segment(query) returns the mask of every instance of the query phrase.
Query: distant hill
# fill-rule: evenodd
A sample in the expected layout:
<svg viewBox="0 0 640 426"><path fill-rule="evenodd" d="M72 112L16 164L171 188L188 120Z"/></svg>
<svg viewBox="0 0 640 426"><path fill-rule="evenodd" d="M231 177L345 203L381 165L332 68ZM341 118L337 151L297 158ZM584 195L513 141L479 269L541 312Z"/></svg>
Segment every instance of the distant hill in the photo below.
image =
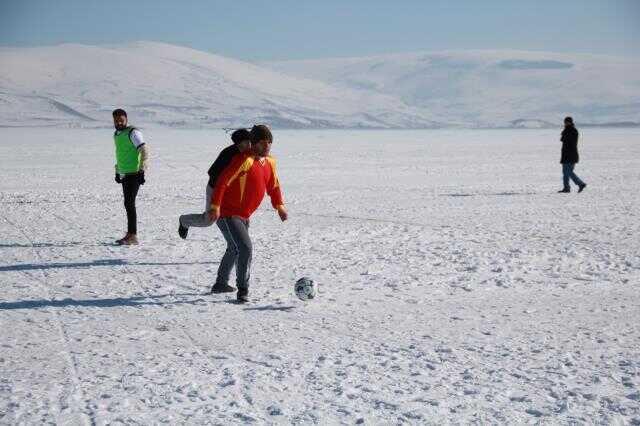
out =
<svg viewBox="0 0 640 426"><path fill-rule="evenodd" d="M128 109L137 124L149 123L185 127L217 127L246 126L258 122L266 122L275 127L360 127L369 128L428 127L437 126L424 111L406 105L395 97L367 91L337 88L322 82L290 76L252 64L183 47L153 42L139 42L115 47L100 47L70 44L37 48L0 48L0 125L76 125L87 126L108 125L111 119L110 113L116 106Z"/></svg>
<svg viewBox="0 0 640 426"><path fill-rule="evenodd" d="M557 127L565 115L573 115L579 125L637 125L640 120L640 61L612 57L517 51L474 51L398 54L356 58L343 58L274 62L254 64L178 46L152 42L138 42L120 46L91 46L71 44L34 48L0 48L0 126L109 126L111 109L122 107L129 110L133 121L139 125L152 124L179 127L237 127L262 122L281 128L434 128L441 127L524 128Z"/></svg>
<svg viewBox="0 0 640 426"><path fill-rule="evenodd" d="M558 126L566 115L573 115L578 123L588 124L625 122L640 123L640 60L591 55L577 55L537 52L504 50L500 51L458 51L434 53L409 53L366 57L270 62L263 64L276 70L301 77L319 80L346 88L357 88L397 97L408 105L428 111L436 121L475 127L535 127Z"/></svg>

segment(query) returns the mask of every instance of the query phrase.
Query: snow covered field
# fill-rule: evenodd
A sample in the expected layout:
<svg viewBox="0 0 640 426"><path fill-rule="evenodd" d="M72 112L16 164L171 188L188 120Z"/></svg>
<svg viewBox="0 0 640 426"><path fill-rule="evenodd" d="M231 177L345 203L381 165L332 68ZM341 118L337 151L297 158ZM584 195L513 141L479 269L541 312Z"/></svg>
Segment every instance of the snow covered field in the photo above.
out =
<svg viewBox="0 0 640 426"><path fill-rule="evenodd" d="M275 131L273 147L291 219L282 224L266 200L251 221L254 255L250 306L228 303L234 296L208 295L224 245L218 228L192 229L186 242L177 237L177 215L201 210L207 167L230 138L221 131L166 130L152 127L144 132L152 151L152 166L138 200L140 247L116 247L110 243L123 235L125 219L120 187L113 182L112 130L0 129L0 424L210 423L215 424L269 423L284 424L601 423L640 424L640 198L640 129L583 129L580 145L582 161L575 170L589 185L584 193L556 194L561 185L559 130L505 131ZM292 295L293 281L307 274L319 284L321 297L307 304Z"/></svg>

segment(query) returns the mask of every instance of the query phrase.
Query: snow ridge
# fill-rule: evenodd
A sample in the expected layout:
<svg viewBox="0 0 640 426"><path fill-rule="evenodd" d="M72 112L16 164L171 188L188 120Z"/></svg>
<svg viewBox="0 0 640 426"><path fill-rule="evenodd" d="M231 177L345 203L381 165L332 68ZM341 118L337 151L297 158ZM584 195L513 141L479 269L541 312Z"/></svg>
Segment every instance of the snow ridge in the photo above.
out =
<svg viewBox="0 0 640 426"><path fill-rule="evenodd" d="M290 76L252 64L183 47L151 42L139 42L117 47L68 44L41 48L0 48L0 61L3 65L0 77L0 111L3 117L0 125L77 124L92 126L110 120L110 111L117 107L129 108L138 123L190 127L222 127L245 126L257 122L267 122L276 127L361 127L378 128L401 127L432 127L436 125L424 111L406 105L395 97L356 89L337 88L322 82Z"/></svg>
<svg viewBox="0 0 640 426"><path fill-rule="evenodd" d="M575 116L580 124L591 123L605 124L621 122L640 123L640 60L601 55L585 55L509 50L483 51L460 51L422 52L362 57L270 62L264 64L274 69L294 75L320 80L347 88L358 88L398 97L408 105L427 110L436 120L473 127L522 127L529 124L533 127L554 127L567 115Z"/></svg>
<svg viewBox="0 0 640 426"><path fill-rule="evenodd" d="M441 127L518 128L555 127L564 116L572 114L581 125L640 126L640 61L629 58L508 50L422 52L362 57L270 62L254 64L179 46L153 42L137 42L120 46L90 46L74 44L34 48L0 48L0 126L99 126L110 121L110 111L116 107L129 109L138 124L183 127L239 127L262 121L279 128L437 128Z"/></svg>

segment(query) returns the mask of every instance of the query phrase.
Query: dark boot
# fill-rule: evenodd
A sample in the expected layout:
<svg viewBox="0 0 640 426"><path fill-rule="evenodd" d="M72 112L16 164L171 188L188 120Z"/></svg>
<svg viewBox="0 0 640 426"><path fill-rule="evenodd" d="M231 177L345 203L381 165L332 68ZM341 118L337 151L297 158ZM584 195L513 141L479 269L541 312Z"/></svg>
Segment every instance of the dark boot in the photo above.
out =
<svg viewBox="0 0 640 426"><path fill-rule="evenodd" d="M188 228L184 227L179 220L179 226L178 231L180 238L185 239L187 238L188 232Z"/></svg>
<svg viewBox="0 0 640 426"><path fill-rule="evenodd" d="M116 239L116 244L119 245L138 245L139 243L136 234L133 234L127 233L126 236L121 239L117 240Z"/></svg>
<svg viewBox="0 0 640 426"><path fill-rule="evenodd" d="M557 192L560 193L568 193L572 192L569 190L571 189L565 188Z"/></svg>
<svg viewBox="0 0 640 426"><path fill-rule="evenodd" d="M123 245L126 240L127 240L129 236L128 232L124 237L115 241L115 244L119 245Z"/></svg>
<svg viewBox="0 0 640 426"><path fill-rule="evenodd" d="M584 184L580 185L578 191L578 193L582 192L586 187L587 185L585 182Z"/></svg>
<svg viewBox="0 0 640 426"><path fill-rule="evenodd" d="M240 303L245 303L249 302L248 293L248 289L244 288L239 288L237 294L237 302Z"/></svg>
<svg viewBox="0 0 640 426"><path fill-rule="evenodd" d="M214 284L211 289L211 293L213 294L226 293L233 292L237 289L227 284Z"/></svg>

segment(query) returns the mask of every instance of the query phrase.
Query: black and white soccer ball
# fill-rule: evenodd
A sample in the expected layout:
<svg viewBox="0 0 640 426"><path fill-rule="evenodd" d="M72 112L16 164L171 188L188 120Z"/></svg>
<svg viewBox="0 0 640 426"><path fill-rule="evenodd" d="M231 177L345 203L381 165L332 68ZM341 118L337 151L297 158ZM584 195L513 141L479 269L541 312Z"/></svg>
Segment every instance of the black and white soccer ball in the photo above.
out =
<svg viewBox="0 0 640 426"><path fill-rule="evenodd" d="M317 289L314 281L307 277L303 277L296 281L294 288L294 291L296 295L300 300L305 301L310 300L315 298L317 294Z"/></svg>

